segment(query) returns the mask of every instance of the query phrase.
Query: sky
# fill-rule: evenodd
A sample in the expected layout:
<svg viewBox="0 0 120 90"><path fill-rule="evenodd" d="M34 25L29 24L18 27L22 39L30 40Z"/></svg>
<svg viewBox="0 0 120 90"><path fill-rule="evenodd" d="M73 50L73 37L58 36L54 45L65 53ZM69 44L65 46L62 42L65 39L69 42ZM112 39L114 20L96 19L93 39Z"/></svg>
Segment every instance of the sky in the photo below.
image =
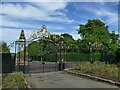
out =
<svg viewBox="0 0 120 90"><path fill-rule="evenodd" d="M116 33L118 33L118 3L116 2L59 2L55 1L57 2L1 2L0 5L0 29L0 33L1 39L0 41L4 41L8 43L6 44L9 44L17 40L22 29L25 31L26 38L29 38L31 32L33 32L33 30L40 30L42 25L46 25L47 28L50 33L62 34L63 33L68 33L72 35L74 39L76 39L80 38L79 34L77 34L77 29L78 29L80 24L86 24L89 18L90 19L99 19L109 26L109 30L110 32L114 30L115 30ZM12 52L15 52L13 51L15 50L11 49Z"/></svg>

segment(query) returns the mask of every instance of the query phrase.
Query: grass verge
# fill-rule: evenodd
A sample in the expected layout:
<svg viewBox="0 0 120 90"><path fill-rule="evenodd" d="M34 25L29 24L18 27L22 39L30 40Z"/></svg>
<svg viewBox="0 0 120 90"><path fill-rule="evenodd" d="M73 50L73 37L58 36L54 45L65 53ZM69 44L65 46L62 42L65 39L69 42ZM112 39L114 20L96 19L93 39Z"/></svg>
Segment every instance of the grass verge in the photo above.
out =
<svg viewBox="0 0 120 90"><path fill-rule="evenodd" d="M100 63L95 62L92 64L89 62L85 62L87 63L76 64L72 70L75 70L77 72L82 72L83 73L92 75L100 77L107 79L109 79L115 81L120 82L120 76L118 72L119 71L119 67L117 65L113 64L105 64L104 62L100 62Z"/></svg>
<svg viewBox="0 0 120 90"><path fill-rule="evenodd" d="M18 89L22 88L20 89L25 88L27 89L28 87L27 83L25 83L25 78L26 78L24 74L21 72L13 72L15 73L10 73L6 75L7 74L3 75L2 82L2 87L3 89L10 88L20 88Z"/></svg>

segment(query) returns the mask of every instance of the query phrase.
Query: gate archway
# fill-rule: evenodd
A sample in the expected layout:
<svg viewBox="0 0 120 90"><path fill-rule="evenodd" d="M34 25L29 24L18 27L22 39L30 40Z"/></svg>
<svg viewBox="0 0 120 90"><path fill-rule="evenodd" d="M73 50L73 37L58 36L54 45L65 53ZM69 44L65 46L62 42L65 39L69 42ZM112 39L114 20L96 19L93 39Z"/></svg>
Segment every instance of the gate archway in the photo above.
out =
<svg viewBox="0 0 120 90"><path fill-rule="evenodd" d="M29 65L29 71L30 73L43 72L47 72L54 71L63 70L65 67L63 60L64 56L63 58L64 52L63 54L64 50L65 49L61 49L64 47L64 41L60 41L63 39L60 39L59 34L58 36L53 34L50 34L47 29L45 25L44 24L40 30L35 30L31 33L28 44L28 55L29 63L28 61Z"/></svg>
<svg viewBox="0 0 120 90"><path fill-rule="evenodd" d="M59 36L61 35L50 34L47 29L45 25L43 25L40 30L34 30L31 34L29 38L27 40L25 37L24 31L22 30L20 35L19 40L15 41L15 45L16 61L16 70L19 71L23 71L25 73L31 73L42 72L46 72L62 70L65 68L64 59L65 45L63 39L64 38Z"/></svg>

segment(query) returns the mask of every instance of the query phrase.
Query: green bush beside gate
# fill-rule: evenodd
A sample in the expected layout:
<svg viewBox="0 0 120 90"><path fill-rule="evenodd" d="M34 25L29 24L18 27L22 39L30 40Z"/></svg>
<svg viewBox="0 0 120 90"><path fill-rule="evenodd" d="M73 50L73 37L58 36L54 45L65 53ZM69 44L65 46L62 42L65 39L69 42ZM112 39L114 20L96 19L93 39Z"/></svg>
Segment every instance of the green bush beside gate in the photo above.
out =
<svg viewBox="0 0 120 90"><path fill-rule="evenodd" d="M28 86L25 82L26 77L24 76L26 75L21 72L12 72L14 73L10 73L6 75L3 75L2 80L2 87L3 89L10 88L28 88Z"/></svg>

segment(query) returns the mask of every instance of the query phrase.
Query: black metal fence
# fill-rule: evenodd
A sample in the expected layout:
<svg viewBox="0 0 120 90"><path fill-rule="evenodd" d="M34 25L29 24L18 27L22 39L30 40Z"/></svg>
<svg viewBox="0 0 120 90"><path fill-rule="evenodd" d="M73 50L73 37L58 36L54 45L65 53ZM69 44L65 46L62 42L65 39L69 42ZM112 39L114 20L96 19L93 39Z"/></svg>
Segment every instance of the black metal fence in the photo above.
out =
<svg viewBox="0 0 120 90"><path fill-rule="evenodd" d="M60 65L60 63L58 62L44 62L44 63L40 61L30 61L32 62L27 62L29 63L25 66L25 68L26 66L25 71L27 74L38 73L51 72L60 71L59 67L60 68L59 64ZM62 67L64 68L62 69L71 68L76 64L78 64L82 62L80 61L73 61L69 62L65 62L62 64L61 65L64 65Z"/></svg>
<svg viewBox="0 0 120 90"><path fill-rule="evenodd" d="M43 62L45 63L38 61L32 61L31 63L30 61L28 67L26 67L26 72L29 73L40 73L49 72L58 71L58 63L54 62Z"/></svg>
<svg viewBox="0 0 120 90"><path fill-rule="evenodd" d="M1 57L2 60L0 60L1 61L2 61L2 69L2 73L13 73L11 72L15 71L15 53L4 53L0 54L0 56L2 56L2 59Z"/></svg>

